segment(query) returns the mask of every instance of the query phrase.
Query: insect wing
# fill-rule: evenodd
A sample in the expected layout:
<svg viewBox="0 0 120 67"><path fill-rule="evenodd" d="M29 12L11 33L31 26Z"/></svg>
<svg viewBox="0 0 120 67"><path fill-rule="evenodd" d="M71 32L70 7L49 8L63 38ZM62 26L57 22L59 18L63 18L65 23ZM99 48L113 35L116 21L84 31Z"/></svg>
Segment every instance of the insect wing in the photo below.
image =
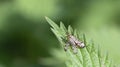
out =
<svg viewBox="0 0 120 67"><path fill-rule="evenodd" d="M77 39L78 38L73 37L72 39L73 39L77 46L81 47L81 48L85 47L85 44Z"/></svg>

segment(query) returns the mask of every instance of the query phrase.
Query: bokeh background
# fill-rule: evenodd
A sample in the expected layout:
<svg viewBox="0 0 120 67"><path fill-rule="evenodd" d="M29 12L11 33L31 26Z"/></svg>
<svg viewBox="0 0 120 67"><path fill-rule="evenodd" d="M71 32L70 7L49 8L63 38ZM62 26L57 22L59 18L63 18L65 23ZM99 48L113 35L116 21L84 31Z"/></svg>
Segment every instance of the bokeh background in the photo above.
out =
<svg viewBox="0 0 120 67"><path fill-rule="evenodd" d="M64 62L66 58L57 39L51 31L50 26L46 21L44 17L46 16L50 18L56 22L58 25L60 20L61 21L65 24L65 26L71 25L74 29L75 28L82 33L84 32L86 35L88 41L93 40L96 44L100 46L103 53L105 52L109 52L110 57L115 61L113 62L119 64L120 62L120 11L120 0L0 0L0 67L65 67Z"/></svg>

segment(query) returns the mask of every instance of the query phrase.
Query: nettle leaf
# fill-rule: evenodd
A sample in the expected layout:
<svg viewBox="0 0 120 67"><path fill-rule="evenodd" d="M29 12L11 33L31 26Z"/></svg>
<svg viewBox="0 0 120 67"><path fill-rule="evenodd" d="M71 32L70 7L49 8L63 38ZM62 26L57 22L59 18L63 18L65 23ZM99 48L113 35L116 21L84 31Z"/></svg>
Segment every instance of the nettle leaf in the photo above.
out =
<svg viewBox="0 0 120 67"><path fill-rule="evenodd" d="M86 46L83 48L77 48L78 50L77 54L74 54L72 49L70 46L68 49L65 53L66 53L67 59L65 63L66 63L66 67L116 67L111 60L111 58L110 60L107 52L104 57L103 55L102 57L101 51L99 47L97 48L92 40L91 43L87 43L85 35L86 34L80 35L78 31L77 33L77 30L73 30L73 29L69 24L68 28L68 30L62 22L60 22L60 26L57 25L57 24L47 17L45 17L48 22L52 27L51 29L52 31L55 35L59 41L61 45L64 49L65 44L66 46L66 40L65 42L67 34L67 33L71 34L80 40L83 41Z"/></svg>

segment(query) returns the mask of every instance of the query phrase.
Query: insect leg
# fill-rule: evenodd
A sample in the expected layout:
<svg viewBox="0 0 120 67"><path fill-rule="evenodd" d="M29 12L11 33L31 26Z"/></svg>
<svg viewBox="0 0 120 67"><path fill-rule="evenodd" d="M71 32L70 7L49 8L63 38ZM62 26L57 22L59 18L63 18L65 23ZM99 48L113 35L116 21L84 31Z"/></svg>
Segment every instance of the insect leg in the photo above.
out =
<svg viewBox="0 0 120 67"><path fill-rule="evenodd" d="M68 42L67 42L64 48L65 51L67 51L67 50L70 45Z"/></svg>
<svg viewBox="0 0 120 67"><path fill-rule="evenodd" d="M77 46L72 46L73 52L75 54L77 54L78 50L77 52Z"/></svg>

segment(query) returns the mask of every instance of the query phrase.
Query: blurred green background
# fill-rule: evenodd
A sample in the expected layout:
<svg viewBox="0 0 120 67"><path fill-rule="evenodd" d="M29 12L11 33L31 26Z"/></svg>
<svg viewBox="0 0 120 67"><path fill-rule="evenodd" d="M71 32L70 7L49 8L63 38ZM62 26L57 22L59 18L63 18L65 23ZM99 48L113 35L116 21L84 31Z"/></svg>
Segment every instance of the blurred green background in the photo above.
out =
<svg viewBox="0 0 120 67"><path fill-rule="evenodd" d="M70 25L74 28L78 29L81 33L85 33L88 41L92 40L97 44L95 45L100 45L102 52L109 52L110 56L114 61L114 63L120 64L120 54L119 49L120 51L120 1L118 0L0 0L0 67L65 67L64 63L65 59L65 56L57 39L51 31L50 28L44 17L47 16L53 20L59 25L59 21L63 21L64 25L66 26Z"/></svg>

